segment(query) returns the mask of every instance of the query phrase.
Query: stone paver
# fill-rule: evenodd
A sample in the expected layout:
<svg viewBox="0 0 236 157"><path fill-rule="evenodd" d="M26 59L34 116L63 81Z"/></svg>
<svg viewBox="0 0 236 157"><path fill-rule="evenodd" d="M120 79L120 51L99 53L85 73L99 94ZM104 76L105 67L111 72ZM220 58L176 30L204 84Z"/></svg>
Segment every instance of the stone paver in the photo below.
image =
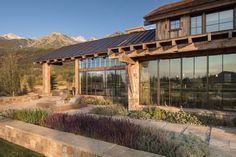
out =
<svg viewBox="0 0 236 157"><path fill-rule="evenodd" d="M230 149L232 150L236 150L236 142L230 141Z"/></svg>
<svg viewBox="0 0 236 157"><path fill-rule="evenodd" d="M170 123L166 123L168 124L164 126L163 129L170 131L176 132L179 133L185 132L184 131L188 126L189 125L178 124Z"/></svg>
<svg viewBox="0 0 236 157"><path fill-rule="evenodd" d="M210 127L203 126L189 125L183 133L186 134L193 134L199 137L203 140L207 142L208 142L210 131Z"/></svg>

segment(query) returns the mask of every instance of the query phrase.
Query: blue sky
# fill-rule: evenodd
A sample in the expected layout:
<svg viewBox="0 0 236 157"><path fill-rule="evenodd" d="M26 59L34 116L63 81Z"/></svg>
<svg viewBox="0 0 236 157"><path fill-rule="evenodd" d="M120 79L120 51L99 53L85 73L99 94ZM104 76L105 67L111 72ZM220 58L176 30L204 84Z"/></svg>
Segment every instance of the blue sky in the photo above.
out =
<svg viewBox="0 0 236 157"><path fill-rule="evenodd" d="M177 0L0 0L1 9L0 10L0 34L13 33L25 37L37 37L48 34L50 32L61 32L70 36L77 36L81 35L87 38L93 36L100 38L117 31L124 31L125 29L143 25L143 16L161 5L176 1Z"/></svg>

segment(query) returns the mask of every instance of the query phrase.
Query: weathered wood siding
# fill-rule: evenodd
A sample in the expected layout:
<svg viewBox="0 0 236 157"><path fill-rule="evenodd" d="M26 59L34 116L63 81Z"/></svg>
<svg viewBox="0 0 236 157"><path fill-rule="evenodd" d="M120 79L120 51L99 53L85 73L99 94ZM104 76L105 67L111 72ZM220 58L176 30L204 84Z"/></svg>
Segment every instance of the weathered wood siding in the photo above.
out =
<svg viewBox="0 0 236 157"><path fill-rule="evenodd" d="M169 20L162 20L161 22L160 20L157 24L157 31L156 29L157 36L156 34L157 40L159 40L168 39L169 37Z"/></svg>
<svg viewBox="0 0 236 157"><path fill-rule="evenodd" d="M174 38L183 37L190 35L190 16L186 16L188 15L180 17L180 29L176 30L170 30L170 20L168 19L159 21L156 26L156 30L157 36L156 34L157 40L162 40Z"/></svg>

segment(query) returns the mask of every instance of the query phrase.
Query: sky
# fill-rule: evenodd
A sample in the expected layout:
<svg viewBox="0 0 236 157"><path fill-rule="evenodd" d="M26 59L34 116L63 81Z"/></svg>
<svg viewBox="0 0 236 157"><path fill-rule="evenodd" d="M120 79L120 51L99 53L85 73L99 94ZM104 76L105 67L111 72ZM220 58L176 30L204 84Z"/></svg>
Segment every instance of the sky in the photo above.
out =
<svg viewBox="0 0 236 157"><path fill-rule="evenodd" d="M33 38L42 36L52 32L60 32L70 36L83 36L86 38L94 37L101 38L109 34L119 31L123 31L129 28L140 26L143 26L143 16L162 5L165 4L177 1L178 0L0 0L0 34L13 33L26 38Z"/></svg>

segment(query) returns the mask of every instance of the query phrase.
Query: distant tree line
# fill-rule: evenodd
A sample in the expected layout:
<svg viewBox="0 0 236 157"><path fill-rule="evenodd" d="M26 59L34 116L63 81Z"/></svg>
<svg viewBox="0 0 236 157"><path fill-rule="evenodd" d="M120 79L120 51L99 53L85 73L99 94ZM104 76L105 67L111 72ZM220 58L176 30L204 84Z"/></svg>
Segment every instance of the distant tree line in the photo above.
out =
<svg viewBox="0 0 236 157"><path fill-rule="evenodd" d="M31 50L11 51L5 52L0 49L0 96L15 96L22 95L26 94L30 92L35 92L35 85L42 85L42 69L41 65L37 64L38 65L33 65L33 61L40 56L53 50L45 50L41 49L39 50ZM61 85L61 82L67 82L72 83L74 75L74 63L73 62L69 63L66 63L62 66L57 66L52 69L52 76L51 80L52 84L52 88L53 90L57 88L58 84Z"/></svg>

